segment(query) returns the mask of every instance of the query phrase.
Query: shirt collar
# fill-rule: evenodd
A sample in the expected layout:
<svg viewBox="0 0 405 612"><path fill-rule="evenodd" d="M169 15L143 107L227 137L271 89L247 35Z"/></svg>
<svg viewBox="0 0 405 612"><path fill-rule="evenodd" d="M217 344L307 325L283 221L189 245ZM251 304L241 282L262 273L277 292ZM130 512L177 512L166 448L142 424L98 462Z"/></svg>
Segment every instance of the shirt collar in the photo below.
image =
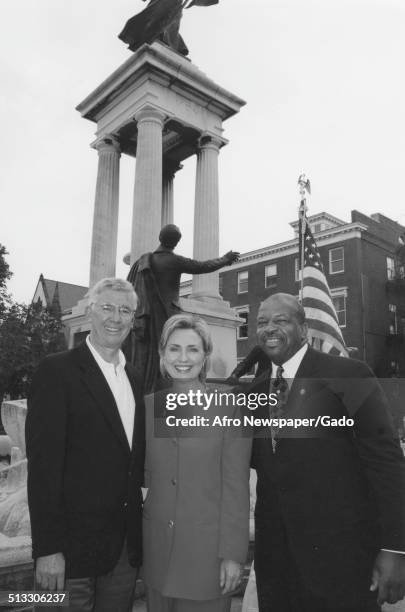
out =
<svg viewBox="0 0 405 612"><path fill-rule="evenodd" d="M112 367L116 368L114 364L105 360L91 343L90 338L90 333L86 338L86 343L93 356L97 362L102 368ZM125 369L126 361L125 357L122 351L119 349L118 353L119 361L117 367L121 367Z"/></svg>
<svg viewBox="0 0 405 612"><path fill-rule="evenodd" d="M282 364L283 370L283 378L288 379L294 379L301 363L308 349L308 344L306 343L288 360ZM273 368L273 374L275 377L275 372Z"/></svg>

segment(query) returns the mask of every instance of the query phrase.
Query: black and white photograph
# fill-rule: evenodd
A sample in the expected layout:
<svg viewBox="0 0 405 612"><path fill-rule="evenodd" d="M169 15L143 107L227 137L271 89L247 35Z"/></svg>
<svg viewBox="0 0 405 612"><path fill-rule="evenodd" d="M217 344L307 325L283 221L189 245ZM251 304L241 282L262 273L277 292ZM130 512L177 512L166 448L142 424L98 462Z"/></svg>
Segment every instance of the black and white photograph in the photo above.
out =
<svg viewBox="0 0 405 612"><path fill-rule="evenodd" d="M25 0L1 0L0 53L2 128L0 200L0 610L9 611L67 610L71 612L405 612L405 80L405 4L400 0Z"/></svg>

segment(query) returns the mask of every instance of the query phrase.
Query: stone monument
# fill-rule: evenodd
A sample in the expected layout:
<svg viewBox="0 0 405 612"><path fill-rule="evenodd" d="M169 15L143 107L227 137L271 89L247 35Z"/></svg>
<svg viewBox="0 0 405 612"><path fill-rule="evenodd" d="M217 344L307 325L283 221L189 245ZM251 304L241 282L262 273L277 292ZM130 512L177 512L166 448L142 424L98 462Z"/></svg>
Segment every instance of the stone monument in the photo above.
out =
<svg viewBox="0 0 405 612"><path fill-rule="evenodd" d="M194 199L194 243L193 258L199 260L213 259L219 256L219 191L218 160L221 148L229 143L224 136L223 122L238 113L245 102L213 81L196 66L182 55L160 41L150 44L143 44L125 62L78 105L77 109L83 117L96 124L96 137L92 145L98 154L98 171L94 212L90 273L90 286L103 277L115 275L119 202L119 176L120 156L125 154L136 158L130 260L131 265L143 253L154 250L160 229L165 223L173 223L174 200L173 195L174 178L183 161L190 157L196 157L196 179ZM241 322L227 302L223 301L218 291L218 272L194 277L192 296L181 300L182 310L202 315L211 327L215 349L209 376L226 377L236 365L236 328ZM85 301L81 301L63 321L70 329L70 346L74 345L74 335L86 329L84 315Z"/></svg>
<svg viewBox="0 0 405 612"><path fill-rule="evenodd" d="M11 441L11 459L10 464L0 466L0 591L32 589L33 584L33 564L31 556L31 535L26 487L27 465L24 430L27 407L26 400L3 401L1 412L2 423ZM0 607L3 602L0 595Z"/></svg>

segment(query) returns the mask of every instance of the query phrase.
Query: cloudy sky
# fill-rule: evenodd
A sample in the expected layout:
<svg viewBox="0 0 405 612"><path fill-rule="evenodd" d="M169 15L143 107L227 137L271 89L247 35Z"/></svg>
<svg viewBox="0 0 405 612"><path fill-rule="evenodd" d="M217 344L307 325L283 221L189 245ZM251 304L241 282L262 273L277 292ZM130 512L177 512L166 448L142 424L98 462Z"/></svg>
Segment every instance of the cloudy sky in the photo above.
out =
<svg viewBox="0 0 405 612"><path fill-rule="evenodd" d="M298 203L297 178L305 170L313 185L309 214L325 210L348 222L352 208L368 214L381 212L405 225L405 208L403 204L405 157L405 81L403 77L405 50L405 2L401 0L222 0L217 6L186 11L181 28L193 62L217 82L248 101L238 116L225 123L225 135L231 142L220 155L221 252L233 248L243 252L292 238L289 222L296 219ZM0 46L2 138L0 153L1 241L9 251L8 261L14 273L10 287L16 299L30 301L40 272L49 278L84 285L88 283L92 218L98 155L90 147L96 125L81 118L74 107L131 54L117 37L126 20L145 6L141 0L1 0ZM190 159L176 178L175 193L176 205L175 220L182 228L184 237L179 252L192 256L192 233L195 160ZM117 274L125 276L128 270L120 259L129 250L135 161L122 157L119 237Z"/></svg>

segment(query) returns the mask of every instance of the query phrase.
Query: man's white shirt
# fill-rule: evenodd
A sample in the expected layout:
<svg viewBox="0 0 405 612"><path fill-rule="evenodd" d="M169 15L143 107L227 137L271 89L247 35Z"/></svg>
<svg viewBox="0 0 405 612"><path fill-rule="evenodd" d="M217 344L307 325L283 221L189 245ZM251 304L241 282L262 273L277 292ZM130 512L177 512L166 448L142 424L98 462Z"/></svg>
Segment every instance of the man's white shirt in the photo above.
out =
<svg viewBox="0 0 405 612"><path fill-rule="evenodd" d="M91 343L89 335L86 338L86 343L91 353L101 370L109 386L114 397L130 448L132 449L132 442L134 425L135 407L135 400L131 386L125 370L126 361L123 353L119 349L119 362L116 366L112 363L105 361Z"/></svg>
<svg viewBox="0 0 405 612"><path fill-rule="evenodd" d="M283 370L283 377L287 382L291 391L291 386L294 379L301 363L308 349L308 345L306 342L289 360L282 364ZM273 362L272 367L271 377L273 380L276 376L277 366Z"/></svg>

